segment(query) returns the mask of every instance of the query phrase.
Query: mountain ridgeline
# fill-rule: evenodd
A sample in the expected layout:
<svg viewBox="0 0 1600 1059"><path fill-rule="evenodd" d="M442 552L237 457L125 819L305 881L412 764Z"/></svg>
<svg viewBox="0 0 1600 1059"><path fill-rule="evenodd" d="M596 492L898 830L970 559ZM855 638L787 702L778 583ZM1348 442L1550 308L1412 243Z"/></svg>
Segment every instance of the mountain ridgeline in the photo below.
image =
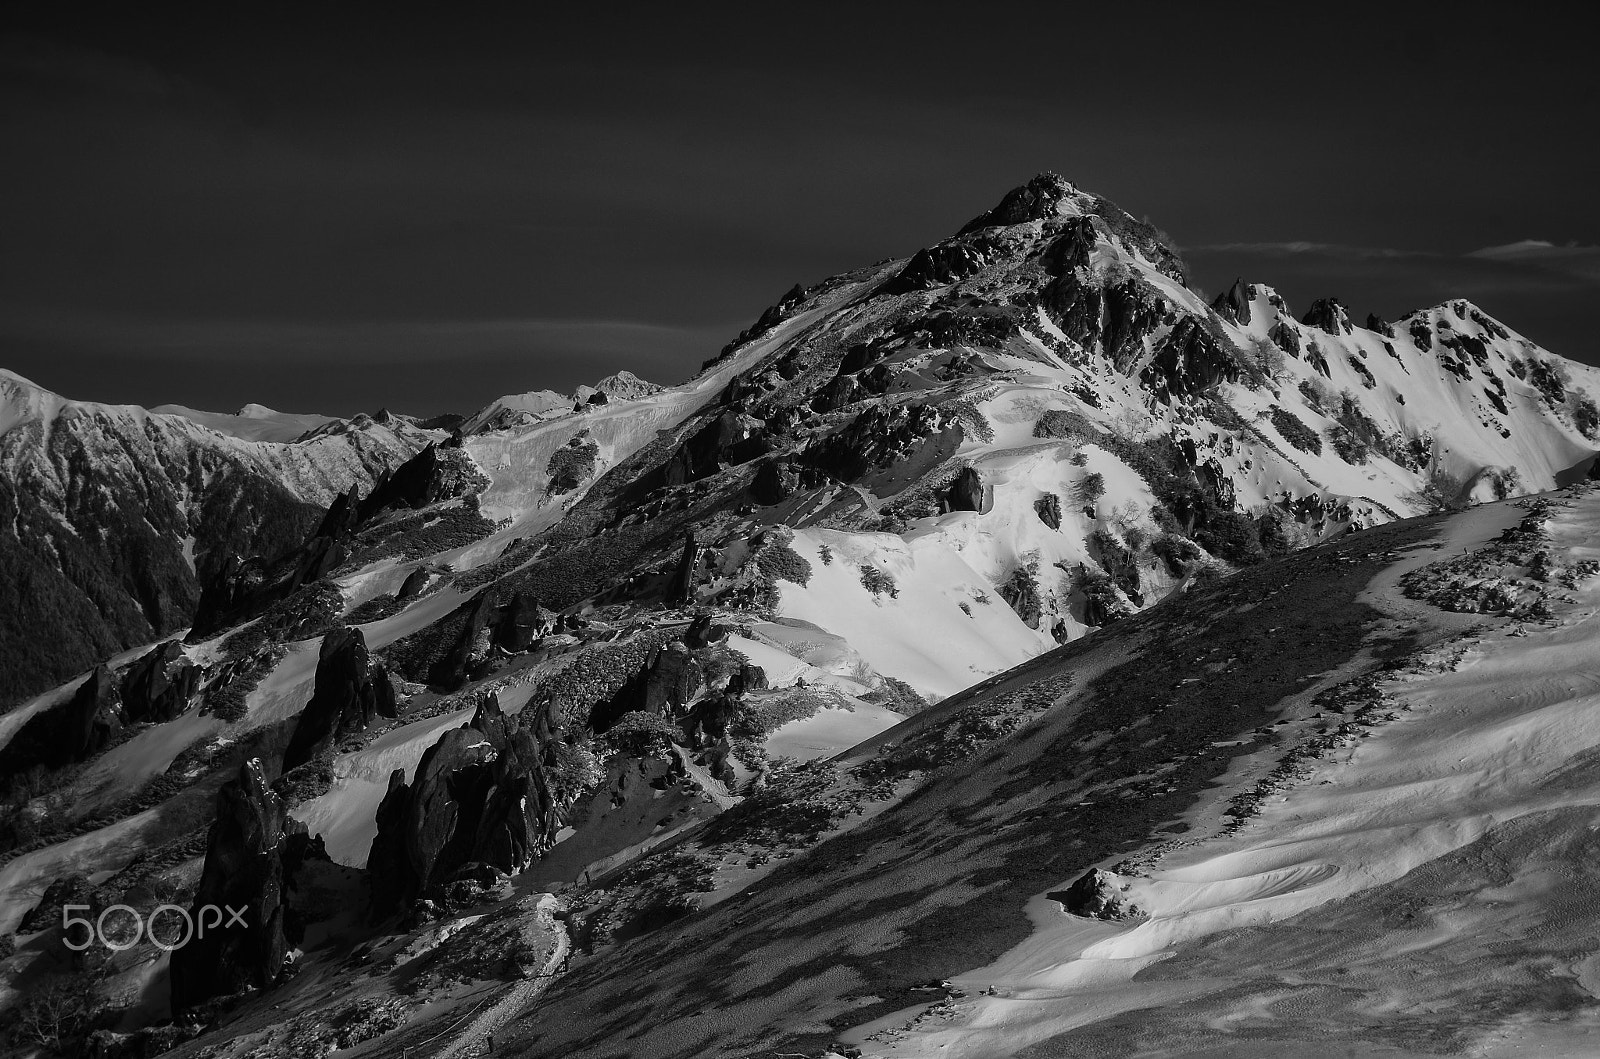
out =
<svg viewBox="0 0 1600 1059"><path fill-rule="evenodd" d="M55 902L261 900L275 918L255 919L175 961L168 1044L220 1024L245 1047L280 1047L264 997L332 938L361 954L351 981L435 988L452 916L479 930L480 909L509 900L508 876L567 893L571 942L591 961L698 913L702 895L737 890L871 802L904 792L1047 710L1073 681L1071 666L1168 599L1198 616L1182 627L1184 652L1201 655L1218 619L1198 602L1243 570L1383 524L1565 485L1588 474L1600 436L1600 374L1548 352L1465 300L1360 324L1331 296L1297 314L1266 284L1241 281L1207 301L1156 229L1049 173L914 256L793 288L684 384L664 388L622 373L570 396L531 390L446 422L382 415L226 433L229 418L74 404L7 375L0 501L10 713L1 715L0 928L47 921ZM370 1006L344 1020L382 1035L420 1014ZM1242 707L1215 695L1191 735L1199 748ZM1283 691L1260 692L1238 722L1260 726ZM111 961L130 984L153 972L135 950ZM261 895L230 882L237 864L257 865ZM155 1030L99 1038L132 1055ZM1354 601L1364 585L1347 571L1328 581ZM191 825L214 804L222 812L204 842ZM852 780L826 760L855 745ZM1358 621L1340 632L1349 655L1366 629Z"/></svg>

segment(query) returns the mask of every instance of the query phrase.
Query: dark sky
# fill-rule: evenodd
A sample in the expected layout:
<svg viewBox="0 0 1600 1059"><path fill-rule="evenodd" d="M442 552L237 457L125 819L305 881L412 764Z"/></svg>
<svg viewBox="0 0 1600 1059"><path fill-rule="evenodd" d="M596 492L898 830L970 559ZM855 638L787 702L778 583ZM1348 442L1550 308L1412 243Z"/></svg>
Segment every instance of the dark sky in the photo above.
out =
<svg viewBox="0 0 1600 1059"><path fill-rule="evenodd" d="M1038 171L1051 168L1170 232L1209 293L1240 275L1274 284L1297 310L1323 294L1391 316L1459 294L1565 356L1600 362L1591 319L1600 287L1595 74L1586 36L1530 4L1408 13L1413 5L1174 5L849 5L631 6L625 4L539 5L424 16L342 6L217 4L213 21L182 21L127 3L110 15L63 3L7 15L0 51L0 364L73 397L230 410L250 400L301 412L472 410L501 392L570 387L624 367L660 382L680 382L788 287L934 243ZM1485 256L1473 252L1526 240L1553 245Z"/></svg>

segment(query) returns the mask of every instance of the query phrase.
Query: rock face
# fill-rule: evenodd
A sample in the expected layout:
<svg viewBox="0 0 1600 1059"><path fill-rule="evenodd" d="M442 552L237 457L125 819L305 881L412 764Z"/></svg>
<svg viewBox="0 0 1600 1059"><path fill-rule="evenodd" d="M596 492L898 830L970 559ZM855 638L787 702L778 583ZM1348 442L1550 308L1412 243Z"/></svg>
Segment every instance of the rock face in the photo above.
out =
<svg viewBox="0 0 1600 1059"><path fill-rule="evenodd" d="M1041 521L1052 529L1059 529L1061 524L1061 500L1059 495L1055 493L1047 493L1035 500L1035 510Z"/></svg>
<svg viewBox="0 0 1600 1059"><path fill-rule="evenodd" d="M132 663L124 673L121 684L121 698L125 718L131 722L162 722L174 719L190 708L198 691L203 669L187 658L179 641L173 640L159 646Z"/></svg>
<svg viewBox="0 0 1600 1059"><path fill-rule="evenodd" d="M1326 298L1315 301L1302 319L1303 324L1314 327L1334 335L1350 334L1353 330L1346 308L1335 298Z"/></svg>
<svg viewBox="0 0 1600 1059"><path fill-rule="evenodd" d="M664 469L666 485L681 485L717 473L722 464L742 464L769 452L764 422L736 410L729 410L722 413L687 439Z"/></svg>
<svg viewBox="0 0 1600 1059"><path fill-rule="evenodd" d="M1124 902L1122 892L1114 877L1099 869L1092 869L1065 890L1049 893L1048 897L1061 903L1069 914L1105 920L1119 920L1139 913Z"/></svg>
<svg viewBox="0 0 1600 1059"><path fill-rule="evenodd" d="M260 759L251 759L242 766L239 777L219 789L217 817L210 830L206 860L190 913L197 926L195 936L172 953L170 974L172 1011L180 1015L212 999L274 984L282 972L287 953L299 940L301 928L288 904L297 870L319 844L308 841L303 824L289 817L281 800L267 788ZM209 924L203 935L197 930L200 922ZM229 914L229 908L240 911L239 920Z"/></svg>
<svg viewBox="0 0 1600 1059"><path fill-rule="evenodd" d="M389 788L377 811L378 830L368 861L373 897L373 914L380 918L402 910L471 865L486 865L509 875L520 870L552 844L558 824L545 769L545 748L519 717L506 717L493 697L484 698L469 724L447 732L423 754L409 785L400 769L391 774Z"/></svg>
<svg viewBox="0 0 1600 1059"><path fill-rule="evenodd" d="M431 578L429 571L422 567L418 567L409 573L402 584L396 595L396 599L402 602L408 601L419 596L426 587Z"/></svg>
<svg viewBox="0 0 1600 1059"><path fill-rule="evenodd" d="M1230 348L1221 343L1193 317L1184 317L1173 329L1157 349L1155 357L1140 375L1141 382L1164 401L1193 396L1222 382L1238 382L1240 372L1238 361Z"/></svg>
<svg viewBox="0 0 1600 1059"><path fill-rule="evenodd" d="M123 717L118 698L117 684L107 667L103 665L96 668L69 700L32 716L0 750L0 782L36 767L52 769L85 760L115 742L123 730Z"/></svg>
<svg viewBox="0 0 1600 1059"><path fill-rule="evenodd" d="M1388 338L1393 339L1396 333L1394 327L1381 316L1374 313L1367 315L1365 327Z"/></svg>
<svg viewBox="0 0 1600 1059"><path fill-rule="evenodd" d="M589 726L596 733L604 732L626 713L647 712L670 719L676 719L705 684L704 671L685 642L674 641L651 650L643 667L608 700L596 703L590 715Z"/></svg>
<svg viewBox="0 0 1600 1059"><path fill-rule="evenodd" d="M300 714L284 756L283 771L287 772L335 746L344 736L367 729L378 716L394 718L398 713L393 687L383 666L371 664L363 634L359 628L347 627L326 634L322 641L312 697Z"/></svg>
<svg viewBox="0 0 1600 1059"><path fill-rule="evenodd" d="M1026 184L1008 192L997 206L965 225L958 234L964 234L990 227L1014 225L1055 216L1062 200L1074 192L1072 185L1063 178L1053 173L1041 173Z"/></svg>
<svg viewBox="0 0 1600 1059"><path fill-rule="evenodd" d="M1213 307L1220 315L1233 322L1242 326L1249 325L1251 318L1251 304L1253 289L1243 283L1242 279L1237 278L1229 289L1214 300Z"/></svg>
<svg viewBox="0 0 1600 1059"><path fill-rule="evenodd" d="M988 497L981 475L976 468L969 466L963 468L945 494L946 509L950 511L964 511L985 512L988 508L986 501Z"/></svg>

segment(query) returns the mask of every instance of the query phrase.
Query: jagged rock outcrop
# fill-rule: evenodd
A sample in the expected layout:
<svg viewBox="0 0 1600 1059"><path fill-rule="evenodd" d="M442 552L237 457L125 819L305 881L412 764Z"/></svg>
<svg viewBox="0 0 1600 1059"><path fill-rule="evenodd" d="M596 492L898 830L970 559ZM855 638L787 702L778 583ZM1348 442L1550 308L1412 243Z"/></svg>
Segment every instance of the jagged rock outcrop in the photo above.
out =
<svg viewBox="0 0 1600 1059"><path fill-rule="evenodd" d="M698 575L700 559L700 550L694 530L691 526L684 531L684 545L666 592L666 597L669 602L685 602L692 598Z"/></svg>
<svg viewBox="0 0 1600 1059"><path fill-rule="evenodd" d="M377 832L367 864L372 883L373 913L380 918L404 909L472 864L486 865L505 874L514 874L549 847L559 826L546 771L544 746L519 716L505 716L494 697L485 697L467 725L447 732L423 754L410 784L397 768L377 812Z"/></svg>
<svg viewBox="0 0 1600 1059"><path fill-rule="evenodd" d="M704 671L686 642L674 641L650 650L644 665L609 699L596 703L590 713L589 727L597 733L604 732L626 714L632 712L647 712L670 719L678 718L705 683Z"/></svg>
<svg viewBox="0 0 1600 1059"><path fill-rule="evenodd" d="M494 621L493 644L509 652L515 653L528 650L536 640L553 630L558 616L541 606L535 598L529 594L520 591L513 592Z"/></svg>
<svg viewBox="0 0 1600 1059"><path fill-rule="evenodd" d="M1219 314L1232 322L1242 326L1248 325L1251 320L1251 303L1255 288L1243 283L1242 279L1236 278L1232 286L1213 301L1212 306Z"/></svg>
<svg viewBox="0 0 1600 1059"><path fill-rule="evenodd" d="M424 567L418 567L410 572L403 582L395 597L399 602L406 602L419 597L431 579L431 573Z"/></svg>
<svg viewBox="0 0 1600 1059"><path fill-rule="evenodd" d="M260 759L252 758L242 766L239 776L218 791L216 818L210 829L205 863L191 909L192 921L209 925L172 953L170 969L171 1005L174 1013L183 1014L212 999L274 984L282 973L288 952L299 942L302 928L290 905L296 872L305 860L318 855L320 843L308 839L304 825L289 816L282 801L268 788Z"/></svg>
<svg viewBox="0 0 1600 1059"><path fill-rule="evenodd" d="M998 205L963 226L958 234L964 234L990 227L1014 225L1056 216L1060 202L1074 191L1072 185L1059 175L1046 172L1038 175L1024 185L1013 189L1004 196Z"/></svg>
<svg viewBox="0 0 1600 1059"><path fill-rule="evenodd" d="M679 485L698 480L717 473L723 464L735 465L747 462L767 453L770 449L764 423L744 413L731 409L721 413L685 441L664 468L665 485Z"/></svg>
<svg viewBox="0 0 1600 1059"><path fill-rule="evenodd" d="M1041 257L1044 267L1054 274L1059 275L1089 266L1097 238L1092 221L1087 217L1079 217L1066 221L1061 233L1045 250Z"/></svg>
<svg viewBox="0 0 1600 1059"><path fill-rule="evenodd" d="M283 759L283 771L287 772L335 746L346 736L367 729L377 717L395 718L398 714L393 686L384 667L371 664L363 633L357 627L346 627L326 634L322 640L312 697L299 715Z"/></svg>
<svg viewBox="0 0 1600 1059"><path fill-rule="evenodd" d="M427 684L450 692L461 687L478 672L487 661L492 643L489 624L497 609L494 590L486 590L457 610L465 615L464 622L451 645L430 667L427 674Z"/></svg>
<svg viewBox="0 0 1600 1059"><path fill-rule="evenodd" d="M1314 302L1301 321L1304 325L1315 327L1329 334L1336 335L1352 334L1353 330L1346 307L1341 304L1337 298L1323 298Z"/></svg>
<svg viewBox="0 0 1600 1059"><path fill-rule="evenodd" d="M1069 914L1105 920L1120 920L1138 913L1124 901L1122 890L1113 876L1099 869L1092 869L1065 890L1053 892L1047 895L1052 900L1060 902Z"/></svg>
<svg viewBox="0 0 1600 1059"><path fill-rule="evenodd" d="M0 781L8 780L35 768L53 769L85 760L116 742L124 729L117 683L107 667L103 665L96 668L69 699L30 717L0 749Z"/></svg>
<svg viewBox="0 0 1600 1059"><path fill-rule="evenodd" d="M897 294L930 289L958 282L980 271L986 263L986 257L981 247L965 243L947 243L919 250L899 273L887 280L879 290L885 294Z"/></svg>
<svg viewBox="0 0 1600 1059"><path fill-rule="evenodd" d="M1061 525L1061 497L1055 493L1047 493L1036 499L1034 507L1037 514L1041 521L1052 529L1059 530Z"/></svg>
<svg viewBox="0 0 1600 1059"><path fill-rule="evenodd" d="M970 511L985 513L992 505L992 490L987 489L980 473L975 467L965 466L944 494L944 506L946 511Z"/></svg>
<svg viewBox="0 0 1600 1059"><path fill-rule="evenodd" d="M164 722L178 717L194 705L203 672L203 668L189 660L180 641L174 640L162 644L130 664L122 677L120 693L124 716L130 722Z"/></svg>
<svg viewBox="0 0 1600 1059"><path fill-rule="evenodd" d="M1068 273L1053 280L1039 291L1039 304L1062 332L1086 351L1102 353L1119 372L1127 373L1144 353L1144 338L1160 324L1166 313L1148 288L1131 281L1103 287L1083 282L1074 274Z"/></svg>
<svg viewBox="0 0 1600 1059"><path fill-rule="evenodd" d="M1269 339L1287 354L1297 359L1301 356L1302 346L1299 334L1296 329L1284 320L1278 320L1269 331L1268 335Z"/></svg>
<svg viewBox="0 0 1600 1059"><path fill-rule="evenodd" d="M1240 367L1233 349L1221 342L1194 317L1184 317L1162 341L1151 362L1140 374L1141 383L1163 401L1193 396L1222 382L1238 382Z"/></svg>
<svg viewBox="0 0 1600 1059"><path fill-rule="evenodd" d="M1396 336L1395 328L1380 315L1373 313L1368 314L1365 325L1367 329L1391 339Z"/></svg>

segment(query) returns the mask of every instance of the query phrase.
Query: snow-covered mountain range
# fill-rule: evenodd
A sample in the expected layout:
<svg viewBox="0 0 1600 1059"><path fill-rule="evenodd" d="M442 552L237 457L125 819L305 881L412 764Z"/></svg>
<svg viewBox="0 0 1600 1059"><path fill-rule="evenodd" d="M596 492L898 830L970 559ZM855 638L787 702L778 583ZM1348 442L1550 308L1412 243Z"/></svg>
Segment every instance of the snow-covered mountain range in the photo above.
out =
<svg viewBox="0 0 1600 1059"><path fill-rule="evenodd" d="M1369 582L1438 530L1413 518L1584 483L1600 443L1600 374L1543 349L1465 300L1360 323L1333 297L1294 312L1268 285L1241 281L1207 301L1154 229L1059 177L1044 174L916 255L793 289L681 386L658 386L622 372L574 394L519 392L463 418L293 416L250 405L235 415L77 403L0 373L0 561L7 571L0 725L0 930L17 936L0 1004L18 1004L56 969L63 905L248 903L262 912L217 943L166 956L147 943L94 963L95 989L138 998L99 1028L104 1049L177 1045L205 1026L207 1054L400 1054L409 1047L468 1048L532 1000L525 984L476 1017L470 984L522 973L484 962L484 945L511 945L529 968L577 951L578 972L545 1000L561 1022L517 1021L527 1054L609 1054L623 1045L607 1003L650 1028L636 1055L744 1054L834 1044L1003 1054L995 1036L940 1037L915 990L990 963L1007 990L1111 989L1084 954L1127 928L1096 919L1057 948L1028 950L1029 915L1053 939L1047 887L1086 876L1090 898L1179 912L1196 867L1097 898L1088 869L1122 864L1104 886L1143 877L1156 828L1249 792L1304 740L1314 696L1376 673L1422 634L1391 629L1388 647L1367 639L1429 605L1363 603ZM689 984L706 931L743 939L750 979L717 1001ZM1450 598L1527 619L1535 592L1507 573ZM1583 555L1530 545L1503 566L1584 585ZM993 937L934 959L924 946L962 914L993 927ZM660 1017L628 1009L653 994L596 985L622 968L684 1002ZM1272 897L1324 882L1305 858L1263 868ZM972 1027L1017 1022L1001 1002L935 998ZM815 945L784 927L768 888L807 908ZM1415 860L1391 866L1317 891L1331 897L1395 881ZM815 918L831 907L868 943L833 937ZM1261 895L1220 886L1203 907L1234 908ZM1103 788L1073 786L1051 769L1100 771ZM1028 1043L1078 1026L1050 1015ZM1056 829L1047 790L1075 809ZM561 922L534 895L561 891ZM1428 830L1430 857L1460 848ZM965 827L981 804L1006 808Z"/></svg>

